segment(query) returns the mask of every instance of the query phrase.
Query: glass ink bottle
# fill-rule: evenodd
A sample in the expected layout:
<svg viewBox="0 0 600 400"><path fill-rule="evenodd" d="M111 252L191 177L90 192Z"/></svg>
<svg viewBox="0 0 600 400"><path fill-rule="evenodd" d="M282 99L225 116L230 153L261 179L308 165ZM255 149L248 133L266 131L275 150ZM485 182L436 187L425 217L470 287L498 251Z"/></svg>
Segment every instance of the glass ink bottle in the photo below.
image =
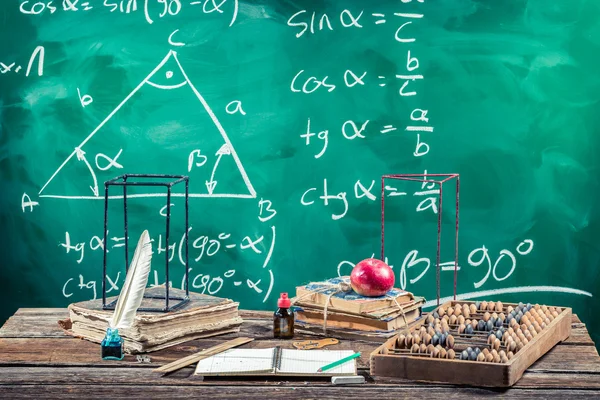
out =
<svg viewBox="0 0 600 400"><path fill-rule="evenodd" d="M287 293L281 293L278 302L278 310L274 314L274 326L273 328L274 338L281 339L289 339L293 338L294 332L294 314L291 308L291 301L289 298Z"/></svg>
<svg viewBox="0 0 600 400"><path fill-rule="evenodd" d="M118 333L118 329L108 328L105 337L101 343L102 355L102 360L122 360L124 357L123 344L123 340Z"/></svg>

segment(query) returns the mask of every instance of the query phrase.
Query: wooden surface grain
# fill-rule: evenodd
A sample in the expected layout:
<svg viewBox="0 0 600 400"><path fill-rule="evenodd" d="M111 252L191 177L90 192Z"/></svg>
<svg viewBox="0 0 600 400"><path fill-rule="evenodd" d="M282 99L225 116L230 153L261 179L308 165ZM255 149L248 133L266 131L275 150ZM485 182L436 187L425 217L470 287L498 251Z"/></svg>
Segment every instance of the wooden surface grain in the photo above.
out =
<svg viewBox="0 0 600 400"><path fill-rule="evenodd" d="M53 399L96 398L131 399L132 393L137 397L178 399L183 398L289 398L369 398L377 399L432 398L439 396L446 399L487 396L500 396L504 398L600 398L600 357L583 323L574 315L572 321L572 334L568 339L555 347L530 367L516 385L508 390L464 387L368 376L369 355L380 343L343 340L335 348L362 351L358 372L366 377L367 384L355 386L334 386L327 380L286 379L282 381L262 378L194 379L192 366L165 376L154 373L152 369L238 336L250 336L257 339L241 347L248 348L264 348L278 345L291 348L291 341L274 341L271 335L271 312L241 311L244 322L240 333L193 341L149 354L151 363L139 363L134 356L127 355L121 362L101 360L99 345L65 335L56 322L69 316L66 309L20 309L0 329L0 398L44 398Z"/></svg>

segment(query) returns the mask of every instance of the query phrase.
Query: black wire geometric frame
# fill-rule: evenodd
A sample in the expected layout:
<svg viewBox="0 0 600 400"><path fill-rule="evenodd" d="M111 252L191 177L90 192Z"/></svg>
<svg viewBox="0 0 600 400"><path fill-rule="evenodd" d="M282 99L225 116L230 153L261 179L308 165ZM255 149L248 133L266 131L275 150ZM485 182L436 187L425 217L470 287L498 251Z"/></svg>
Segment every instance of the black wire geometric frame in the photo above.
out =
<svg viewBox="0 0 600 400"><path fill-rule="evenodd" d="M188 268L188 242L189 220L189 177L181 175L145 174L124 174L108 181L104 182L105 190L104 213L104 244L107 244L108 228L108 212L109 186L123 186L123 192L124 220L125 242L125 266L126 274L129 266L128 244L127 186L163 186L167 188L166 201L166 229L165 238L166 257L165 272L166 280L164 296L148 296L144 295L144 298L161 299L165 300L165 308L139 308L138 311L161 312L167 312L172 311L184 305L189 301ZM181 182L185 182L185 297L169 296L169 252L171 208L171 195L172 187ZM109 304L106 304L106 288L107 246L104 245L102 293L102 304L104 310L114 310L117 300ZM169 301L180 301L171 306ZM171 181L165 181L165 179L171 179Z"/></svg>

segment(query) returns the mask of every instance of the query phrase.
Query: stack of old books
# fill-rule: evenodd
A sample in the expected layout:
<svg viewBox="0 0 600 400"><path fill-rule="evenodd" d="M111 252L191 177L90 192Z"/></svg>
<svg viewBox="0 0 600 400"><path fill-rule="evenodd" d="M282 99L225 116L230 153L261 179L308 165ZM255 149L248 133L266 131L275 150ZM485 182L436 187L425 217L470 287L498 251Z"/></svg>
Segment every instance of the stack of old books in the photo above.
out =
<svg viewBox="0 0 600 400"><path fill-rule="evenodd" d="M363 297L352 291L340 291L339 283L349 283L349 277L340 277L321 282L314 283L296 288L295 314L297 331L305 333L350 339L367 339L377 341L384 341L393 336L397 331L419 318L424 301L423 297L415 297L412 293L398 289L392 289L385 296L377 297ZM325 325L325 307L327 303L327 316Z"/></svg>
<svg viewBox="0 0 600 400"><path fill-rule="evenodd" d="M124 341L125 352L134 354L155 351L190 340L228 333L238 332L242 321L238 312L238 303L228 299L190 292L190 300L185 304L171 312L150 312L138 310L133 324L130 328L118 330ZM59 322L68 334L99 343L103 340L109 321L113 314L112 310L102 310L102 300L91 300L69 305L70 320ZM140 308L164 308L165 302L164 297L162 299L150 298L144 298ZM146 289L145 297L158 297L165 295L165 286L158 286ZM186 292L176 289L170 289L170 297L183 297ZM107 305L117 298L107 298Z"/></svg>

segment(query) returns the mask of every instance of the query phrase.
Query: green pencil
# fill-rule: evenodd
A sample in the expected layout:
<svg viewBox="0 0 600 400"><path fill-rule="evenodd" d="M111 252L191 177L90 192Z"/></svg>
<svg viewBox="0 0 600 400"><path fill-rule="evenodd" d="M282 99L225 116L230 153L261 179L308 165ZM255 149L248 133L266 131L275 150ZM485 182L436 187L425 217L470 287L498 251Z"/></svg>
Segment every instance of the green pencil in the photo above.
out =
<svg viewBox="0 0 600 400"><path fill-rule="evenodd" d="M358 352L346 357L339 360L326 365L320 368L319 368L317 372L323 372L345 363L349 361L359 357L362 353Z"/></svg>

